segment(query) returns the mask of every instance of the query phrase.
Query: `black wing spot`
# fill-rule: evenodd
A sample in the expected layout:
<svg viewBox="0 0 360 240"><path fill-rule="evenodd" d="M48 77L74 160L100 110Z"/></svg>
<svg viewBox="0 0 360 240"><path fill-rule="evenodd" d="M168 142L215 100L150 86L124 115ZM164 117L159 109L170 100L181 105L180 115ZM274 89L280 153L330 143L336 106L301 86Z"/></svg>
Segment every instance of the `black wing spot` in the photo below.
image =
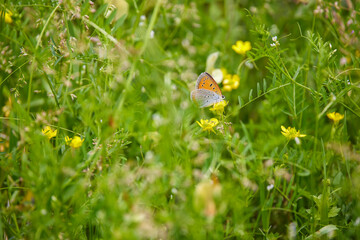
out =
<svg viewBox="0 0 360 240"><path fill-rule="evenodd" d="M212 89L215 90L215 87Z"/></svg>
<svg viewBox="0 0 360 240"><path fill-rule="evenodd" d="M213 84L210 84L210 86L211 88Z"/></svg>

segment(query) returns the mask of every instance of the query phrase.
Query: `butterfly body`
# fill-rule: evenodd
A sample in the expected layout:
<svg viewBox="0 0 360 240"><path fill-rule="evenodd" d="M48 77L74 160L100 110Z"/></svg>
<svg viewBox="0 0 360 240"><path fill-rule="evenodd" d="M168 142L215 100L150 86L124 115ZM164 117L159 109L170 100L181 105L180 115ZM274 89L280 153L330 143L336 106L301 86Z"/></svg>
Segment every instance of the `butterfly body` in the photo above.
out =
<svg viewBox="0 0 360 240"><path fill-rule="evenodd" d="M205 72L200 74L197 80L196 85L196 89L191 92L191 99L201 107L201 108L209 106L222 101L225 97L223 96L219 87L216 82L212 77L211 75Z"/></svg>

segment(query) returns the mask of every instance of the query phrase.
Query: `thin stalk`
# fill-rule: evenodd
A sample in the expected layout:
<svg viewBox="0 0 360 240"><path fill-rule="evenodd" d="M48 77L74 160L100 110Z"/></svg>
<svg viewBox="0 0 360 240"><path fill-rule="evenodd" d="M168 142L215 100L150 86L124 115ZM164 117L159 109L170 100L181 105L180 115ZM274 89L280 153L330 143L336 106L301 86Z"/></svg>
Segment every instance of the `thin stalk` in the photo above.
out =
<svg viewBox="0 0 360 240"><path fill-rule="evenodd" d="M132 65L126 81L124 90L122 95L121 96L115 112L116 112L118 116L121 111L124 103L127 96L128 91L134 75L136 67L136 65L142 55L146 49L148 44L149 39L151 30L153 29L159 11L161 0L157 0L152 17L151 19L145 35L143 47L141 48L140 52L134 61Z"/></svg>
<svg viewBox="0 0 360 240"><path fill-rule="evenodd" d="M39 36L35 49L34 55L31 63L29 83L28 93L27 106L27 113L31 112L30 111L31 93L32 83L34 71L36 58L37 50L40 45L41 40L50 21L54 15L56 11L59 7L61 3L60 1L59 3L54 9L51 13L44 26Z"/></svg>

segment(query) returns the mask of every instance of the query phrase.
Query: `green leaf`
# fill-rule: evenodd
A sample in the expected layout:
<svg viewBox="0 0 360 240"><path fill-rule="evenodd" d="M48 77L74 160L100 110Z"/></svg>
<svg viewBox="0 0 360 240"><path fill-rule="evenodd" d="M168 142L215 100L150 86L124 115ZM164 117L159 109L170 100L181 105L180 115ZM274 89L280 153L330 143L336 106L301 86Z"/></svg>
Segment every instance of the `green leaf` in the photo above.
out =
<svg viewBox="0 0 360 240"><path fill-rule="evenodd" d="M263 80L263 91L266 92L267 88L267 83L265 77Z"/></svg>
<svg viewBox="0 0 360 240"><path fill-rule="evenodd" d="M114 26L111 30L111 34L115 34L115 33L118 29L118 28L122 26L127 16L126 14L125 14L121 16L116 22Z"/></svg>
<svg viewBox="0 0 360 240"><path fill-rule="evenodd" d="M238 100L240 108L242 106L243 102L240 96L238 96Z"/></svg>
<svg viewBox="0 0 360 240"><path fill-rule="evenodd" d="M257 95L258 97L261 93L261 90L259 82L257 84Z"/></svg>
<svg viewBox="0 0 360 240"><path fill-rule="evenodd" d="M111 12L110 16L108 16L105 22L105 25L109 25L115 17L116 15L117 9L115 9Z"/></svg>
<svg viewBox="0 0 360 240"><path fill-rule="evenodd" d="M253 89L251 89L249 93L249 100L250 102L253 98L253 94L252 96L253 92Z"/></svg>
<svg viewBox="0 0 360 240"><path fill-rule="evenodd" d="M103 4L105 5L100 6L96 12L94 14L94 19L97 19L100 15L104 13L107 7L107 4Z"/></svg>
<svg viewBox="0 0 360 240"><path fill-rule="evenodd" d="M338 214L340 210L340 208L338 208L335 206L331 208L328 214L328 216L329 218L334 217L336 217Z"/></svg>
<svg viewBox="0 0 360 240"><path fill-rule="evenodd" d="M334 225L328 225L323 227L322 228L313 234L312 234L305 238L306 239L308 240L313 239L317 239L325 235L331 234L333 232L339 229Z"/></svg>

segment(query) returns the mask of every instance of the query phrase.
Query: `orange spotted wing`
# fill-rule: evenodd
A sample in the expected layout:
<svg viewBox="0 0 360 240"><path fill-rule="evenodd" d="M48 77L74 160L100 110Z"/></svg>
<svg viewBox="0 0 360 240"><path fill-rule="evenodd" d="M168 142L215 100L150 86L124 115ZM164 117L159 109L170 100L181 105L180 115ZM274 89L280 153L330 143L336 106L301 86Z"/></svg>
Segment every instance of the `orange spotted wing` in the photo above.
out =
<svg viewBox="0 0 360 240"><path fill-rule="evenodd" d="M199 76L196 83L196 89L204 89L209 90L217 94L218 95L222 96L221 90L216 82L210 74L206 72L204 72L199 75Z"/></svg>
<svg viewBox="0 0 360 240"><path fill-rule="evenodd" d="M196 88L195 90L191 92L191 99L201 107L206 107L222 101L225 97L221 94L221 91L215 80L213 79L211 75L205 72L198 77L196 84Z"/></svg>

